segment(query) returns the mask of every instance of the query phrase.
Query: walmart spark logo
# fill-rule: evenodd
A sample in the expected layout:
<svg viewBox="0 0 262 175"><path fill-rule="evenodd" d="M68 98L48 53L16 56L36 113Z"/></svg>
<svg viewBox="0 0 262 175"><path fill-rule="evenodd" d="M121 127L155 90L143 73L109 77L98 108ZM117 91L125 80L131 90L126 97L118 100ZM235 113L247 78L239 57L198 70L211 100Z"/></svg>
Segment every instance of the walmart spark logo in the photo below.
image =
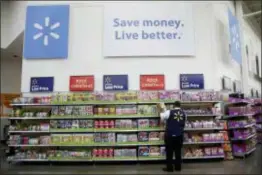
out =
<svg viewBox="0 0 262 175"><path fill-rule="evenodd" d="M178 122L183 120L183 115L179 110L178 112L174 114L174 116L175 114L174 119L178 121Z"/></svg>
<svg viewBox="0 0 262 175"><path fill-rule="evenodd" d="M48 46L49 40L49 36L53 37L54 39L58 39L60 38L59 34L58 34L52 31L55 29L60 27L60 23L58 22L55 23L50 26L50 19L49 17L45 17L45 24L43 27L42 25L38 23L34 23L34 27L39 30L39 31L40 32L33 36L34 41L39 39L43 36L44 36L43 43L46 46ZM47 32L44 31L48 30L47 31Z"/></svg>
<svg viewBox="0 0 262 175"><path fill-rule="evenodd" d="M48 6L44 5L45 6L28 6L27 8L25 29L25 33L23 54L24 58L29 59L63 59L68 57L68 45L69 23L69 17L70 5L52 5Z"/></svg>

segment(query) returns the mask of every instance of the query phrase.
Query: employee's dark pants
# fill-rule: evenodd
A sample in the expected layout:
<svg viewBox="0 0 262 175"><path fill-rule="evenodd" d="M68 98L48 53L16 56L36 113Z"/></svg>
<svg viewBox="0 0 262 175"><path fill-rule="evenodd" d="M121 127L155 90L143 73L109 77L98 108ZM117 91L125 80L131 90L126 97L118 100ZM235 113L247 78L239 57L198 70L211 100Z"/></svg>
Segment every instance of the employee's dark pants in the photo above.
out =
<svg viewBox="0 0 262 175"><path fill-rule="evenodd" d="M181 166L182 160L181 151L183 144L183 135L179 136L167 136L165 137L166 153L166 163L167 169L172 170L173 168L173 162L175 166L175 170L181 170ZM175 152L175 161L173 161L173 152Z"/></svg>

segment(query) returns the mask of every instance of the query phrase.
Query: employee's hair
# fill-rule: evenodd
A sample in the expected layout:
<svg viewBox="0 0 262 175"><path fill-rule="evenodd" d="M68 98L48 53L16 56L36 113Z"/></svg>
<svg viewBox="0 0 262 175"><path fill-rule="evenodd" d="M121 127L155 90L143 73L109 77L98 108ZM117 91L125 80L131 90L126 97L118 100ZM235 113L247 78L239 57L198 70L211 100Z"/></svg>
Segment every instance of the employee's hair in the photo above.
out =
<svg viewBox="0 0 262 175"><path fill-rule="evenodd" d="M179 101L175 101L174 103L174 107L181 107L181 102Z"/></svg>

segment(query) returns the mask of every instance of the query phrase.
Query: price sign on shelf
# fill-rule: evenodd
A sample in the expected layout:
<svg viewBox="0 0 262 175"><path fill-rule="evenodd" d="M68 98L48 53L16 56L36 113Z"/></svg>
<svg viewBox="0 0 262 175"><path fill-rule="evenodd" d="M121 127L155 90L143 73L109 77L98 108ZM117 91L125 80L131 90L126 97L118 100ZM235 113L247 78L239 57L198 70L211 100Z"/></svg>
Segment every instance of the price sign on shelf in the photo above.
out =
<svg viewBox="0 0 262 175"><path fill-rule="evenodd" d="M70 78L69 87L70 91L93 91L94 89L94 76L92 75L88 76L70 76Z"/></svg>
<svg viewBox="0 0 262 175"><path fill-rule="evenodd" d="M53 92L54 81L54 77L31 77L30 86L30 92Z"/></svg>
<svg viewBox="0 0 262 175"><path fill-rule="evenodd" d="M143 90L165 90L165 80L164 75L140 75L140 89Z"/></svg>
<svg viewBox="0 0 262 175"><path fill-rule="evenodd" d="M180 74L180 89L204 89L204 78L203 74Z"/></svg>
<svg viewBox="0 0 262 175"><path fill-rule="evenodd" d="M103 87L105 88L102 88L106 91L123 90L128 90L128 75L104 75L103 80Z"/></svg>

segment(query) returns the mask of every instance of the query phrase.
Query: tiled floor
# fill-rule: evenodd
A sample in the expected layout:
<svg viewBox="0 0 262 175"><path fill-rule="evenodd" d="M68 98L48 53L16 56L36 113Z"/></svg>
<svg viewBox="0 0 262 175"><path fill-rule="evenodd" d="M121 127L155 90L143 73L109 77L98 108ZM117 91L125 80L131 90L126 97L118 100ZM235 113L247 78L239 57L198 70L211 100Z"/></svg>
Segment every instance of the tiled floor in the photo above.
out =
<svg viewBox="0 0 262 175"><path fill-rule="evenodd" d="M184 163L182 172L166 173L161 171L163 164L144 164L122 165L88 165L84 164L80 165L72 165L68 164L58 165L21 165L9 165L5 162L1 163L2 174L39 174L64 174L62 175L71 174L262 174L262 146L258 145L256 151L245 159L237 159L230 161L211 161L189 163Z"/></svg>

